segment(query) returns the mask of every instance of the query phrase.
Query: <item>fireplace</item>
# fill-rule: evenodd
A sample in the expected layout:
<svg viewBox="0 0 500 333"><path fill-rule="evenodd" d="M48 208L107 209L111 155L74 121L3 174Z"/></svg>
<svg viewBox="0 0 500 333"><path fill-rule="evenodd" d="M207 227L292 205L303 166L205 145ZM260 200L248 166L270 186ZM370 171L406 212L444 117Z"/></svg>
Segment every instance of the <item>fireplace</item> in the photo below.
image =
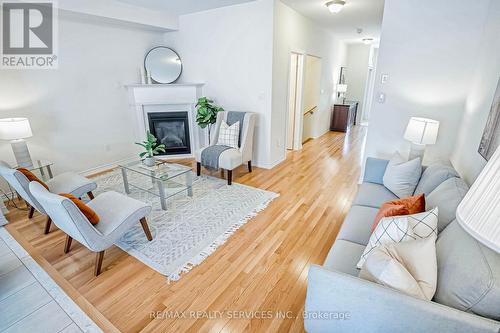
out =
<svg viewBox="0 0 500 333"><path fill-rule="evenodd" d="M191 154L191 150L188 112L154 112L148 113L148 119L150 132L157 138L158 142L166 146L166 152L161 155Z"/></svg>

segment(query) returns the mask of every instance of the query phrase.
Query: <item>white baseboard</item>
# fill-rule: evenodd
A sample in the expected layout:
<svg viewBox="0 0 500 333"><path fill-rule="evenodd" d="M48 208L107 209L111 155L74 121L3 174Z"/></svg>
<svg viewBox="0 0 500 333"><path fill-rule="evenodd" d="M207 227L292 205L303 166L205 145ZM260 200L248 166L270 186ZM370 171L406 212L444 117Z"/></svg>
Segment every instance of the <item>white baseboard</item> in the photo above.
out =
<svg viewBox="0 0 500 333"><path fill-rule="evenodd" d="M255 166L261 168L267 169L271 169L277 166L286 160L286 156L282 158L281 158L278 160L271 162L258 162L258 161L254 163Z"/></svg>

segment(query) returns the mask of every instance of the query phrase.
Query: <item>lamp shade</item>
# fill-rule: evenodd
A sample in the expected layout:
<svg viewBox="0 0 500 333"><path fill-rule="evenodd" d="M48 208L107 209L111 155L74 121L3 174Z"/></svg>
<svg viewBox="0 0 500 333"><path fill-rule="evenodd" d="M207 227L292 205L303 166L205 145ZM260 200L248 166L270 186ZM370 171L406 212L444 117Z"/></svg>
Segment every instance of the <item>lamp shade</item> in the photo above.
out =
<svg viewBox="0 0 500 333"><path fill-rule="evenodd" d="M347 85L345 84L338 84L337 87L337 92L339 93L343 93L347 92Z"/></svg>
<svg viewBox="0 0 500 333"><path fill-rule="evenodd" d="M405 139L413 143L423 145L434 144L436 143L439 127L439 121L434 120L426 118L412 117L409 122L404 135Z"/></svg>
<svg viewBox="0 0 500 333"><path fill-rule="evenodd" d="M3 119L0 119L0 139L7 140L14 140L27 138L32 136L32 133L29 121L27 118L7 118Z"/></svg>
<svg viewBox="0 0 500 333"><path fill-rule="evenodd" d="M486 246L499 253L500 253L500 155L500 149L497 149L495 153L487 164L466 195L459 205L457 211L456 216L459 223L468 233Z"/></svg>
<svg viewBox="0 0 500 333"><path fill-rule="evenodd" d="M336 13L340 12L343 8L345 4L345 1L341 0L334 0L332 1L328 1L325 5L329 10L332 13Z"/></svg>

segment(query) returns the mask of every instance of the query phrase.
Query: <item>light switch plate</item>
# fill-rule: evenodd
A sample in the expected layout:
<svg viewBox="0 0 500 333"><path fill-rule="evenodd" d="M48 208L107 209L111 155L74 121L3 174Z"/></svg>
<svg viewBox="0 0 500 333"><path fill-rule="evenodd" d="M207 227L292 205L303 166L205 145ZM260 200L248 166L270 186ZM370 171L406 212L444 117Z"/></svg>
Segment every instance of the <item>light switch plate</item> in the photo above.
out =
<svg viewBox="0 0 500 333"><path fill-rule="evenodd" d="M378 99L378 103L385 103L386 97L385 93L381 92L378 93L377 101Z"/></svg>
<svg viewBox="0 0 500 333"><path fill-rule="evenodd" d="M381 77L381 84L383 84L387 83L388 79L389 79L389 75L387 74L382 74Z"/></svg>

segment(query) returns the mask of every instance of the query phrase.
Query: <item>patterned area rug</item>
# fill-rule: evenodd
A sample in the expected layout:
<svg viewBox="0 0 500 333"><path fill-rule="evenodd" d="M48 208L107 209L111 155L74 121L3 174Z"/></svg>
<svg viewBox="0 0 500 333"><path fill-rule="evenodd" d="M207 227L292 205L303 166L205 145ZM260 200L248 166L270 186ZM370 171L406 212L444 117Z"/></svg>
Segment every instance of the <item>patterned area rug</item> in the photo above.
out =
<svg viewBox="0 0 500 333"><path fill-rule="evenodd" d="M120 240L116 245L171 280L179 280L182 273L186 273L206 259L238 229L265 208L278 194L239 184L228 186L225 180L207 176L197 177L193 185L193 197L187 197L187 191L183 191L167 199L167 211L162 210L160 206L159 197L147 192L131 187L129 196L150 204L154 207L152 213L147 217L149 226L153 236L153 241L148 242L139 223ZM120 170L95 178L98 185L97 194L110 190L124 193L123 182ZM128 180L154 192L154 185L146 177L129 173ZM175 185L169 184L170 190L175 192Z"/></svg>

